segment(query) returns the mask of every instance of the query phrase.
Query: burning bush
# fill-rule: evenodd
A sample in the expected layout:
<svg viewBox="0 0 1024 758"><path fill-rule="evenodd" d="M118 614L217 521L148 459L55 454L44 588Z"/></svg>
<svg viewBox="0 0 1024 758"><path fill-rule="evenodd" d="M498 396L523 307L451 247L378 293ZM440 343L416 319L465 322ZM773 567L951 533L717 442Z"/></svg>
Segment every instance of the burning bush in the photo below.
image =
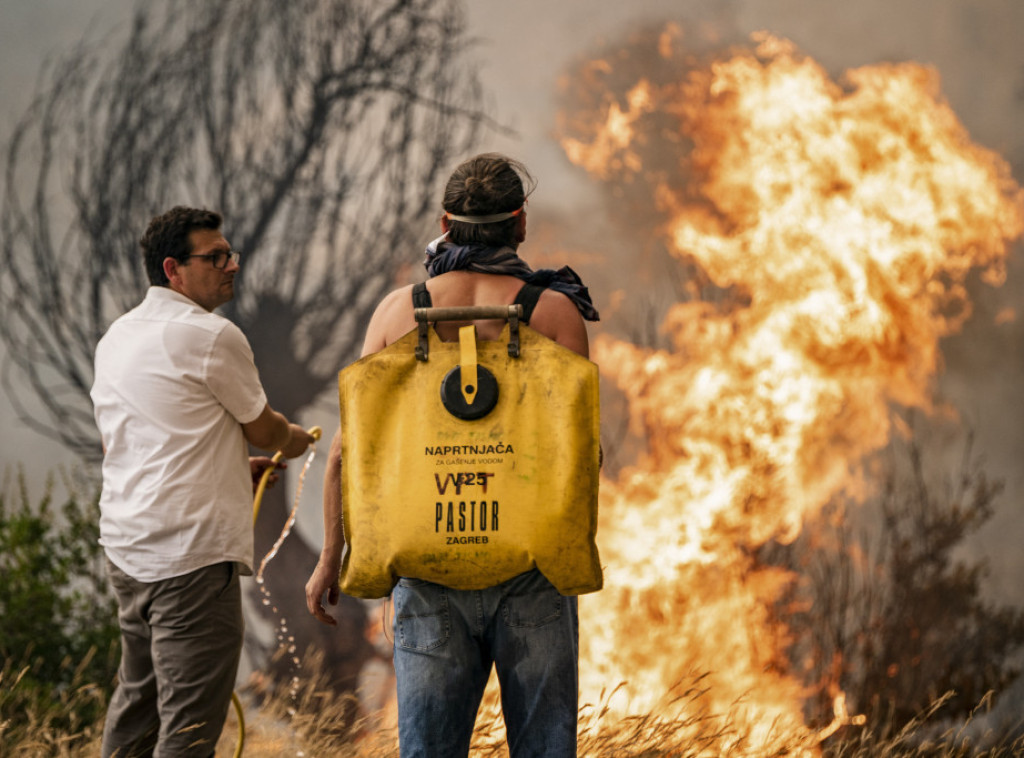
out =
<svg viewBox="0 0 1024 758"><path fill-rule="evenodd" d="M780 614L793 633L792 664L817 696L809 711L816 714L828 713L832 699L845 692L852 709L866 714L869 728L881 732L900 731L937 701L943 701L937 716L963 722L993 693L1001 693L1021 674L1014 657L1024 645L1024 612L985 601L981 585L987 569L984 559L969 558L963 543L992 517L1002 485L989 480L968 452L953 477L943 482L926 468L920 444L912 439L905 445L894 443L880 493L862 512L837 499L791 545L770 547L761 553L768 563L788 566L801 577L778 603Z"/></svg>

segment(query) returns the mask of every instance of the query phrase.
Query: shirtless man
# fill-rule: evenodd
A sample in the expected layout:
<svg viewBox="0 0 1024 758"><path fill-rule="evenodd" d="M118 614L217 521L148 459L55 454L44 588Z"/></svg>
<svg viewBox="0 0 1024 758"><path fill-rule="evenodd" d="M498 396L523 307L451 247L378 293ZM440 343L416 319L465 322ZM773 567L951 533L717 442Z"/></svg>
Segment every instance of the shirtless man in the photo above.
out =
<svg viewBox="0 0 1024 758"><path fill-rule="evenodd" d="M467 756L479 704L493 663L499 675L510 756L576 756L578 665L578 613L576 597L562 596L538 570L532 570L485 590L456 590L420 580L401 579L394 590L395 619L431 615L446 607L450 624L447 641L438 646L417 645L414 634L395 635L394 660L398 693L400 756ZM590 357L585 320L598 320L586 289L571 269L532 271L516 252L526 237L526 198L531 178L522 164L497 154L483 154L464 162L450 177L443 197L442 236L428 247L426 293L410 285L390 293L380 302L367 328L362 355L378 352L415 328L414 307L427 306L501 305L513 303L526 283L544 287L525 320L536 331L583 356ZM338 578L344 541L341 518L341 432L333 440L324 483L325 540L319 561L306 587L308 610L322 622L336 624L322 603L336 604L339 596ZM496 340L504 324L494 320L474 322L480 340ZM515 602L517 619L534 617L535 623L511 626L504 621L503 607ZM435 327L442 340L457 340L459 322L438 322Z"/></svg>

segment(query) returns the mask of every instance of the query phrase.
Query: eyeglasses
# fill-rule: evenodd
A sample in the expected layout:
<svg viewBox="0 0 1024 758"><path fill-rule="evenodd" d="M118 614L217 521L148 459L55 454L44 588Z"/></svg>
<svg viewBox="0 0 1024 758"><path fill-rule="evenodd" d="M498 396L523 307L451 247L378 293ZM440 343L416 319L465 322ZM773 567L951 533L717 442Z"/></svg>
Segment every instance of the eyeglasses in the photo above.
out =
<svg viewBox="0 0 1024 758"><path fill-rule="evenodd" d="M237 264L240 259L240 252L232 250L230 251L220 251L208 254L190 254L187 258L194 258L207 259L211 260L213 267L217 269L225 269L229 260L233 263Z"/></svg>

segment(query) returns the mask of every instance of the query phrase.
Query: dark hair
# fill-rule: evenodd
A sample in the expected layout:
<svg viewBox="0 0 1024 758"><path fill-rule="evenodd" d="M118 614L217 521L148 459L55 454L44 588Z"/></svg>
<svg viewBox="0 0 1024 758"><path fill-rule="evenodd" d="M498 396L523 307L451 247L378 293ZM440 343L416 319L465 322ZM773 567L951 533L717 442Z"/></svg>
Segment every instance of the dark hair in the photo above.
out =
<svg viewBox="0 0 1024 758"><path fill-rule="evenodd" d="M213 211L178 206L152 219L140 241L144 256L146 272L152 286L169 286L169 281L163 269L163 260L169 257L181 262L186 261L193 250L188 234L197 229L219 230L222 220L221 215Z"/></svg>
<svg viewBox="0 0 1024 758"><path fill-rule="evenodd" d="M535 186L534 180L522 163L496 153L485 153L469 159L457 167L447 182L442 204L445 211L453 214L470 216L494 214L517 210L523 206L527 196ZM448 240L456 244L474 244L517 247L516 230L519 218L513 217L503 221L485 224L473 224L449 220Z"/></svg>

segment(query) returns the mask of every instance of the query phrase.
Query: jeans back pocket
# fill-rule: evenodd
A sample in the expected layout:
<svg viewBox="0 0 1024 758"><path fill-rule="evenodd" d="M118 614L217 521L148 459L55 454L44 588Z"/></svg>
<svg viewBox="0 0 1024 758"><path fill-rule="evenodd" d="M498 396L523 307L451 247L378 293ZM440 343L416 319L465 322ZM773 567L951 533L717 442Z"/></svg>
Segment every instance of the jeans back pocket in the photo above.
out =
<svg viewBox="0 0 1024 758"><path fill-rule="evenodd" d="M402 578L396 585L393 592L395 610L395 640L402 648L414 651L428 651L444 645L448 640L450 633L450 624L448 600L446 588L439 585L418 580Z"/></svg>

